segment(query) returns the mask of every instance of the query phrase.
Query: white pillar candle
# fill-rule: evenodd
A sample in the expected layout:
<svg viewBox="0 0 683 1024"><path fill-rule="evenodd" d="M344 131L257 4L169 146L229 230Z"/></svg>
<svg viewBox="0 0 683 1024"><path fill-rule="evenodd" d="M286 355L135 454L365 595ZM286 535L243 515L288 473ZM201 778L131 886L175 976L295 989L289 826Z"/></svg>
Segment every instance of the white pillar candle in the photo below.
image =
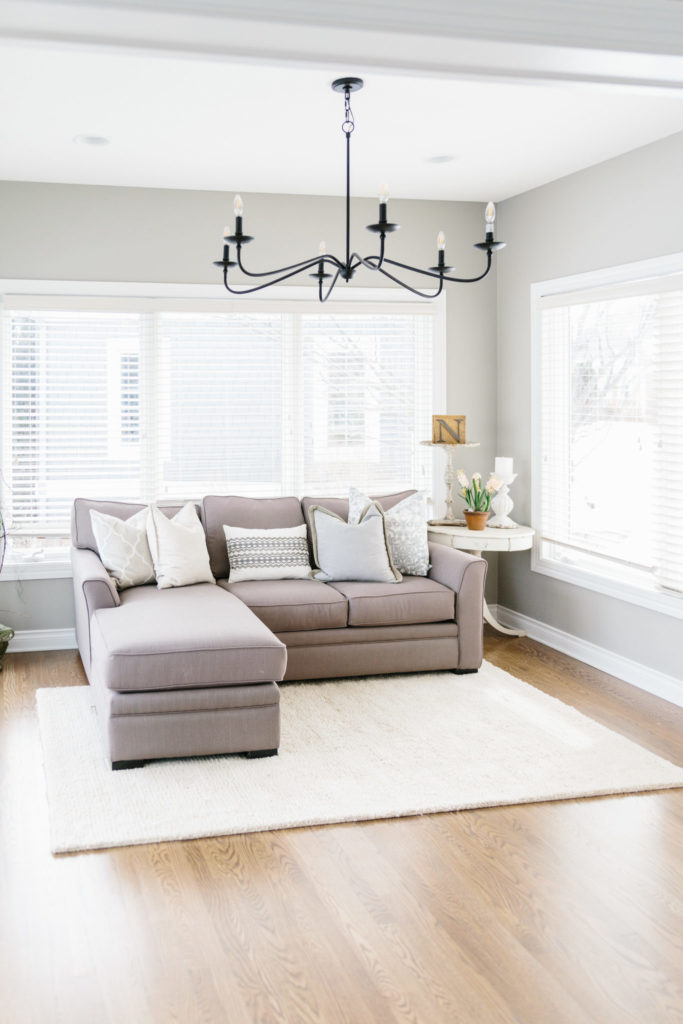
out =
<svg viewBox="0 0 683 1024"><path fill-rule="evenodd" d="M513 471L513 459L506 457L495 457L495 475L501 477L512 475Z"/></svg>

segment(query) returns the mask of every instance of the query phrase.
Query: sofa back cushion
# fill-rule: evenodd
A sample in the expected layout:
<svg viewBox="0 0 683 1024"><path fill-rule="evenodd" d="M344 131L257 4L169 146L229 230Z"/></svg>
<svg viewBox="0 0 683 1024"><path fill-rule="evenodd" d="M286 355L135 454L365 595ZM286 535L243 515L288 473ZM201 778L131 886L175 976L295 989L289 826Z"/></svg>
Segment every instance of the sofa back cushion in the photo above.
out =
<svg viewBox="0 0 683 1024"><path fill-rule="evenodd" d="M91 509L123 520L127 520L146 507L146 504L81 498L76 498L72 507L71 524L71 537L74 547L81 549L89 549L99 554L97 545L93 531L90 514ZM172 503L159 503L158 507L168 518L172 518L186 503L181 501Z"/></svg>
<svg viewBox="0 0 683 1024"><path fill-rule="evenodd" d="M202 518L207 538L207 545L212 573L217 578L226 578L229 573L229 565L224 525L246 528L269 529L292 527L302 525L304 521L300 501L294 497L266 498L253 498L238 496L206 496L202 503Z"/></svg>

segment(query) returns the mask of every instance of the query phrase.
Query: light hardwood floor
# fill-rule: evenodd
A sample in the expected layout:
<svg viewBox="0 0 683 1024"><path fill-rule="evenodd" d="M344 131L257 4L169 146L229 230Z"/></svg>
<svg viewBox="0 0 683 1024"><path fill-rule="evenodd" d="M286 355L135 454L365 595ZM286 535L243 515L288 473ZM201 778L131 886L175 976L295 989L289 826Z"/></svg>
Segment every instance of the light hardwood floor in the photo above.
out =
<svg viewBox="0 0 683 1024"><path fill-rule="evenodd" d="M682 1024L683 1015L683 791L560 802L135 847L56 857L48 852L45 797L33 697L38 687L83 684L85 680L75 652L8 656L0 681L0 1020L5 1024L252 1024L262 1022L476 1024ZM486 635L487 658L666 758L682 762L683 711L533 642Z"/></svg>

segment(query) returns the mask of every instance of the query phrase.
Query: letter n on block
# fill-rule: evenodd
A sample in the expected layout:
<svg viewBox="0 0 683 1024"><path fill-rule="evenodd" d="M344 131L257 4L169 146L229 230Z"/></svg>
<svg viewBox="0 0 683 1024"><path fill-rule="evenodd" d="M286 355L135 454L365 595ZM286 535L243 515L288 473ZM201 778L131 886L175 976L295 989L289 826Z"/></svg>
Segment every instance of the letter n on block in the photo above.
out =
<svg viewBox="0 0 683 1024"><path fill-rule="evenodd" d="M432 443L466 444L466 417L457 415L433 415L432 438Z"/></svg>

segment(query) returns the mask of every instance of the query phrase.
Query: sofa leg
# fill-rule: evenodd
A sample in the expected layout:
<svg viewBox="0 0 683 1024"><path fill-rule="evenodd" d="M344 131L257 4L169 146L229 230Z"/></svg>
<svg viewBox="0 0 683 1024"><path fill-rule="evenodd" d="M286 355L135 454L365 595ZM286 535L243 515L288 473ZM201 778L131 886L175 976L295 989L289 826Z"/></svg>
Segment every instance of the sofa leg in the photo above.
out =
<svg viewBox="0 0 683 1024"><path fill-rule="evenodd" d="M257 758L261 758L273 756L278 756L278 748L268 749L251 751L245 752L245 756L250 759Z"/></svg>
<svg viewBox="0 0 683 1024"><path fill-rule="evenodd" d="M115 771L135 768L139 768L145 766L147 762L144 760L121 760L121 761L112 761L112 770Z"/></svg>
<svg viewBox="0 0 683 1024"><path fill-rule="evenodd" d="M478 668L472 668L468 669L452 669L453 673L458 675L469 674L474 674L478 672Z"/></svg>

